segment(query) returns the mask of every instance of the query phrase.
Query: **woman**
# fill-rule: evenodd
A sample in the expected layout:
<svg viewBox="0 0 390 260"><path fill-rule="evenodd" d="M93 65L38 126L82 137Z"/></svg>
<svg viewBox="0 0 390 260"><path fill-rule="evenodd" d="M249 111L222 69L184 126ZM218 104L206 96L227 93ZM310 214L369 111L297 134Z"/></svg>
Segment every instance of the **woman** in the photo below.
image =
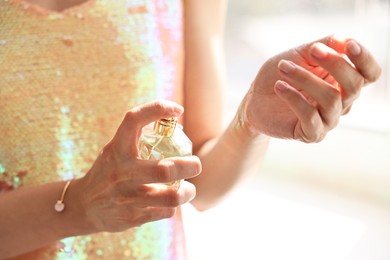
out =
<svg viewBox="0 0 390 260"><path fill-rule="evenodd" d="M380 68L367 49L352 39L341 40L329 37L294 48L271 58L262 66L230 125L223 131L221 126L224 78L223 55L223 31L226 1L172 0L167 1L47 0L0 0L1 112L2 116L0 150L0 227L0 258L38 259L103 257L109 259L185 259L185 247L179 206L189 201L200 210L205 210L215 204L235 185L260 164L265 153L269 137L290 138L305 142L320 142L337 124L340 116L347 113L363 86L376 80L380 74ZM140 160L137 149L138 139L143 126L158 119L180 115L186 134L192 139L195 156L151 161ZM179 188L149 184L187 179Z"/></svg>

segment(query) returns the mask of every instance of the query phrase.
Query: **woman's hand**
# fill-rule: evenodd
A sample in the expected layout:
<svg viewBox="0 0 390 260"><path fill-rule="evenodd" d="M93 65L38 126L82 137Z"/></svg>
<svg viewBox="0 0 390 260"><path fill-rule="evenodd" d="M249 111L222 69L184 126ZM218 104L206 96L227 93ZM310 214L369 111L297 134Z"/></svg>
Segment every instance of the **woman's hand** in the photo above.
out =
<svg viewBox="0 0 390 260"><path fill-rule="evenodd" d="M155 183L165 183L194 177L200 173L201 169L200 161L196 156L168 158L161 160L140 160L138 153L138 142L143 126L160 118L180 116L183 111L182 107L171 102L165 101L158 101L145 104L128 111L123 121L119 127L113 139L105 146L90 170L76 185L82 189L81 204L84 209L86 220L93 228L95 232L104 231L114 232L121 231L150 222L173 216L177 207L193 199L196 193L194 185L184 180L179 188Z"/></svg>
<svg viewBox="0 0 390 260"><path fill-rule="evenodd" d="M317 142L322 140L330 130L336 126L341 115L348 113L354 101L358 97L362 87L367 84L375 81L380 77L381 69L367 49L352 39L340 40L334 37L327 37L318 41L293 48L270 59L263 65L241 105L239 118L241 123L249 127L252 133L260 133L279 138L295 139L305 142Z"/></svg>

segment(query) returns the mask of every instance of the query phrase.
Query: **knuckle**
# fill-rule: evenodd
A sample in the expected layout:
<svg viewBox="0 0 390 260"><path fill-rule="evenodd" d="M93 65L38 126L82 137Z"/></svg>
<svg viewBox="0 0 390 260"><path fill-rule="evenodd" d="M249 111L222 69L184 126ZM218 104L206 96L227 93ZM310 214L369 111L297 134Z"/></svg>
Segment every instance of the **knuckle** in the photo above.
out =
<svg viewBox="0 0 390 260"><path fill-rule="evenodd" d="M360 92L361 88L364 84L364 79L361 77L357 77L359 78L354 79L350 84L351 87L347 89L344 89L344 98L343 96L344 101L351 102L352 102L357 99L360 95Z"/></svg>
<svg viewBox="0 0 390 260"><path fill-rule="evenodd" d="M152 192L150 187L146 185L139 185L134 188L135 197L136 196L149 198L153 198L153 192Z"/></svg>
<svg viewBox="0 0 390 260"><path fill-rule="evenodd" d="M332 65L336 70L343 70L343 68L345 68L346 63L344 59L340 58L336 58L338 59L333 60Z"/></svg>
<svg viewBox="0 0 390 260"><path fill-rule="evenodd" d="M166 208L164 212L162 218L172 218L176 213L176 209L174 208Z"/></svg>
<svg viewBox="0 0 390 260"><path fill-rule="evenodd" d="M155 101L153 105L153 108L159 113L161 113L165 111L165 107L166 107L164 103L164 101L160 100L156 101Z"/></svg>
<svg viewBox="0 0 390 260"><path fill-rule="evenodd" d="M344 98L344 103L345 103L349 104L354 102L355 100L359 98L360 94L360 90L354 89L353 90L349 92L347 97Z"/></svg>
<svg viewBox="0 0 390 260"><path fill-rule="evenodd" d="M342 97L341 99L341 94L337 89L333 88L332 88L327 91L325 96L326 100L326 104L325 109L329 109L332 111L340 111L341 109L342 101L341 103Z"/></svg>
<svg viewBox="0 0 390 260"><path fill-rule="evenodd" d="M320 140L320 142L323 138L322 135L323 135L324 127L328 129L333 129L337 126L339 122L340 116L342 113L342 109L341 105L337 104L330 108L329 107L329 112L326 112L327 114L323 116L323 127L318 129L318 132L313 139L316 141L316 140Z"/></svg>
<svg viewBox="0 0 390 260"><path fill-rule="evenodd" d="M376 73L374 73L373 80L374 81L378 80L380 77L382 73L382 70L379 66L376 71Z"/></svg>
<svg viewBox="0 0 390 260"><path fill-rule="evenodd" d="M339 117L332 119L328 124L329 128L332 129L333 129L338 125L339 121ZM320 140L321 142L324 138L324 137Z"/></svg>
<svg viewBox="0 0 390 260"><path fill-rule="evenodd" d="M330 91L327 96L327 101L325 109L331 113L329 114L333 114L335 113L339 114L341 112L342 108L342 100L340 92L336 91L338 90L332 90L334 91Z"/></svg>
<svg viewBox="0 0 390 260"><path fill-rule="evenodd" d="M302 89L301 85L302 86L308 86L312 85L312 80L307 72L301 71L304 69L300 69L299 71L300 72L295 75L294 76L295 83L292 82L290 85L300 89Z"/></svg>
<svg viewBox="0 0 390 260"><path fill-rule="evenodd" d="M327 92L327 96L328 100L332 103L335 103L340 101L341 96L340 92L336 89L334 88L330 88L329 92L328 90Z"/></svg>
<svg viewBox="0 0 390 260"><path fill-rule="evenodd" d="M319 122L319 117L313 112L308 116L308 120L310 127L311 130L304 131L303 134L302 141L306 143L316 143L324 139L324 134L323 129L322 124L323 126L322 122Z"/></svg>
<svg viewBox="0 0 390 260"><path fill-rule="evenodd" d="M130 212L129 217L129 222L132 222L133 224L133 226L140 226L153 220L154 220L152 212L147 211L142 214L143 215L138 216L134 216L134 212Z"/></svg>
<svg viewBox="0 0 390 260"><path fill-rule="evenodd" d="M167 194L166 197L165 196L167 206L173 207L177 207L181 205L182 203L181 197L179 193L177 192L171 192Z"/></svg>
<svg viewBox="0 0 390 260"><path fill-rule="evenodd" d="M345 115L349 113L352 107L353 106L348 106L344 108L342 112L342 115Z"/></svg>
<svg viewBox="0 0 390 260"><path fill-rule="evenodd" d="M112 141L108 142L110 143L105 144L103 148L102 149L101 154L100 154L105 163L113 160L114 154L114 142Z"/></svg>
<svg viewBox="0 0 390 260"><path fill-rule="evenodd" d="M315 143L316 137L314 133L308 133L310 134L306 134L306 135L303 139L305 143Z"/></svg>
<svg viewBox="0 0 390 260"><path fill-rule="evenodd" d="M158 182L167 182L172 181L176 173L176 171L174 163L171 161L163 161L165 162L160 162L157 166L156 173Z"/></svg>
<svg viewBox="0 0 390 260"><path fill-rule="evenodd" d="M134 108L132 109L127 111L125 115L124 120L126 122L132 122L134 120L135 116L139 111L139 109L138 108Z"/></svg>
<svg viewBox="0 0 390 260"><path fill-rule="evenodd" d="M324 140L326 136L326 132L324 131L319 132L321 133L317 133L316 140L315 138L314 143L318 143Z"/></svg>
<svg viewBox="0 0 390 260"><path fill-rule="evenodd" d="M110 163L115 165L115 167L125 167L124 162L124 160L129 160L122 155L118 149L118 141L114 139L104 146L101 152L101 155L105 163Z"/></svg>
<svg viewBox="0 0 390 260"><path fill-rule="evenodd" d="M318 143L322 141L323 141L326 135L326 131L322 128L318 128L316 132L313 135L311 141L311 143Z"/></svg>
<svg viewBox="0 0 390 260"><path fill-rule="evenodd" d="M382 72L381 68L379 66L372 74L368 74L366 77L367 82L374 82L378 80L379 79Z"/></svg>
<svg viewBox="0 0 390 260"><path fill-rule="evenodd" d="M353 81L352 80L352 85L356 91L362 87L362 85L363 87L365 83L365 79L363 77L359 76L360 77L355 77Z"/></svg>
<svg viewBox="0 0 390 260"><path fill-rule="evenodd" d="M101 151L100 156L100 162L98 168L99 166L104 173L105 171L105 173L109 180L114 182L118 180L125 172L129 176L133 176L133 171L127 167L122 156L118 153L116 148L115 146L115 142L111 141L105 145Z"/></svg>
<svg viewBox="0 0 390 260"><path fill-rule="evenodd" d="M310 125L315 127L315 126L319 125L320 121L319 123L319 118L317 114L317 111L315 109L311 109L313 110L309 110L311 111L307 113L307 119Z"/></svg>
<svg viewBox="0 0 390 260"><path fill-rule="evenodd" d="M312 133L305 137L304 142L309 143L318 143L322 141L325 137L324 133L320 131L315 131L317 132Z"/></svg>

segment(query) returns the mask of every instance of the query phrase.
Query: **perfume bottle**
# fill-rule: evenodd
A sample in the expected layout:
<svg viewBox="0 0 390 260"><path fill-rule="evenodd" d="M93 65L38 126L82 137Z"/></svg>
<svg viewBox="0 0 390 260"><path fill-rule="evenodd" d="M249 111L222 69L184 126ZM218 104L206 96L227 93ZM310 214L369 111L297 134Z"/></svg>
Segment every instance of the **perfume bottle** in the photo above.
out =
<svg viewBox="0 0 390 260"><path fill-rule="evenodd" d="M177 123L177 118L172 117L158 120L155 122L144 127L139 143L139 154L142 159L147 160L160 160L164 158L180 156L192 156L192 143L183 131L182 126ZM175 186L179 186L181 181L173 181L175 182L165 183L166 185Z"/></svg>

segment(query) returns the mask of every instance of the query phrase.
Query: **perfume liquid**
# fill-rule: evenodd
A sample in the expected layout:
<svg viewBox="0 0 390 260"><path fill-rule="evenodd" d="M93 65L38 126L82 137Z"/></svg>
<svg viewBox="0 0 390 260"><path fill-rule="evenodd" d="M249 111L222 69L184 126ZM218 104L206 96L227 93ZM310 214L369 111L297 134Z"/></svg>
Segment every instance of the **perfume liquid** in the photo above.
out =
<svg viewBox="0 0 390 260"><path fill-rule="evenodd" d="M152 124L147 125L143 130L139 144L139 153L141 158L145 160L159 160L170 157L183 156L192 156L192 143L183 131L181 125L177 124L177 118L167 118L165 119L161 119ZM180 181L170 182L165 185L174 185L176 186L180 185Z"/></svg>

